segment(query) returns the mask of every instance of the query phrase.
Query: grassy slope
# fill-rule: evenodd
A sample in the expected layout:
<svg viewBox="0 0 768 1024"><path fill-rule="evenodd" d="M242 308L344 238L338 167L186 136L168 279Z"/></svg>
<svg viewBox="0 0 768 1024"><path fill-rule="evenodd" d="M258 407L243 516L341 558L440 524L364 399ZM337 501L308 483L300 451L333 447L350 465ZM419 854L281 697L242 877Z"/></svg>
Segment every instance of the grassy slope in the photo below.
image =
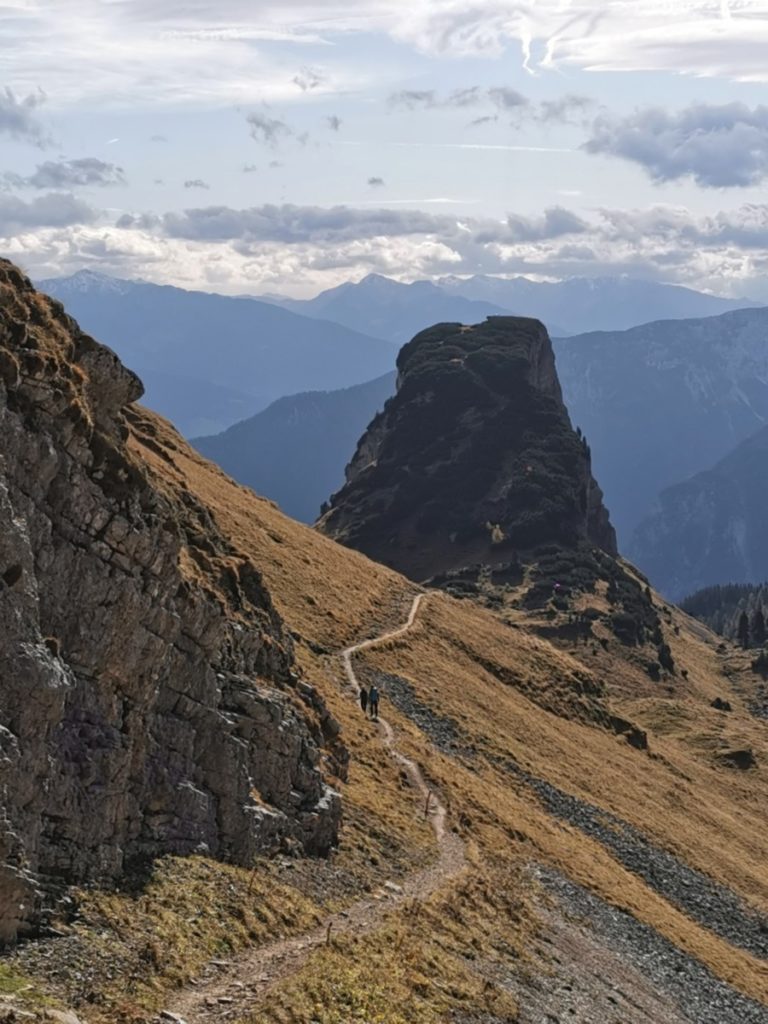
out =
<svg viewBox="0 0 768 1024"><path fill-rule="evenodd" d="M326 1024L359 1018L390 1024L437 1021L456 1008L488 1009L514 1020L510 998L489 981L494 963L524 955L532 940L531 893L524 869L530 862L547 862L659 931L746 994L768 1004L768 972L764 964L685 916L586 835L552 817L529 788L497 765L513 758L525 770L634 824L654 841L768 913L767 841L762 821L768 788L768 744L764 725L748 715L744 707L758 681L737 667L734 684L724 674L716 637L674 610L665 624L677 663L689 672L654 684L618 642L564 650L533 633L545 619L497 613L436 593L428 598L412 632L360 657L361 664L408 679L420 701L453 720L475 750L464 759L441 753L414 724L388 704L386 714L401 733L401 746L449 800L453 821L467 841L470 867L451 892L438 894L417 915L394 912L380 935L315 953L301 973L283 984L252 1019L285 1023L315 1018ZM345 799L345 833L334 864L286 871L268 863L258 866L250 894L248 873L195 859L160 864L138 916L132 895L87 895L77 933L81 945L121 942L138 966L131 990L101 977L91 983L98 997L88 1019L133 1019L162 1002L162 988L196 972L207 957L303 928L326 906L338 904L426 862L432 854L432 836L399 774L353 703L341 694L341 670L335 651L404 620L415 590L410 582L290 520L194 453L162 419L139 412L130 444L168 490L192 489L211 508L221 531L260 566L277 607L296 636L299 662L341 723L351 758L348 782L337 781ZM648 730L650 751L638 751L614 734L580 720L579 676L606 684L610 708ZM719 766L716 751L733 745L753 747L759 766L745 774ZM201 911L199 942L189 942L189 914L173 900L181 884ZM139 958L136 949L151 940L165 943L166 956ZM734 703L731 716L715 712L708 703L720 694ZM87 996L69 982L62 994L82 1005ZM237 897L226 901L215 894L224 879Z"/></svg>

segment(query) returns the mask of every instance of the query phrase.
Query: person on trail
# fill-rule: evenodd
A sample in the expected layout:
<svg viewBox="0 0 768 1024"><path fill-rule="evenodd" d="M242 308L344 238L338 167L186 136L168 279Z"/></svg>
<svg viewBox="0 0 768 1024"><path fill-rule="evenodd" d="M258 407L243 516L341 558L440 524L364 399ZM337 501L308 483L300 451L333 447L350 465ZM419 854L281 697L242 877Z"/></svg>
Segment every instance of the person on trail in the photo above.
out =
<svg viewBox="0 0 768 1024"><path fill-rule="evenodd" d="M359 698L361 707L364 715L366 713L368 702L369 696L367 688L363 685L360 689Z"/></svg>
<svg viewBox="0 0 768 1024"><path fill-rule="evenodd" d="M370 715L371 719L378 719L379 703L379 692L376 686L372 685L368 695L370 710Z"/></svg>

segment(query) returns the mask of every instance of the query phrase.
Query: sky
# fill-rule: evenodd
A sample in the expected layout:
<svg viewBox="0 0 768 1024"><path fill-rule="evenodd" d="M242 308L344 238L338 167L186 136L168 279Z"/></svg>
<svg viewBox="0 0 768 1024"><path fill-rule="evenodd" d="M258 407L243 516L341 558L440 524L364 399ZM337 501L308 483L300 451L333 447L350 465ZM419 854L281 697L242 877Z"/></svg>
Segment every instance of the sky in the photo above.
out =
<svg viewBox="0 0 768 1024"><path fill-rule="evenodd" d="M143 0L0 0L0 250L38 279L89 268L117 276L231 294L285 294L302 297L375 272L405 281L476 273L549 279L623 274L768 301L768 0Z"/></svg>

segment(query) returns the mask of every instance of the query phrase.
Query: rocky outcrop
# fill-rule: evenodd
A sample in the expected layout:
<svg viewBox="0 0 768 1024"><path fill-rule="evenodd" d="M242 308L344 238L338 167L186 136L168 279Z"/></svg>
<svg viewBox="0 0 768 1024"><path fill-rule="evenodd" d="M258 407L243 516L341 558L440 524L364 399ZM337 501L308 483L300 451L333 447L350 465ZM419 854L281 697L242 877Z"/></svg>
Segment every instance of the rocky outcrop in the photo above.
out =
<svg viewBox="0 0 768 1024"><path fill-rule="evenodd" d="M335 842L340 816L339 798L322 779L320 743L334 725L314 689L294 672L292 647L257 568L223 540L209 511L190 492L182 503L152 483L147 469L127 445L129 408L142 394L141 382L109 351L81 332L59 304L41 296L11 263L0 262L0 786L0 941L36 930L71 882L113 882L133 863L164 854L198 852L244 864L283 841L322 854Z"/></svg>
<svg viewBox="0 0 768 1024"><path fill-rule="evenodd" d="M549 336L540 321L513 317L491 317L480 325L441 324L419 333L398 356L398 391L367 429L348 468L346 485L334 496L318 527L333 537L419 580L479 562L493 566L509 563L512 555L552 543L570 546L585 541L615 555L615 535L590 468L590 451L584 439L574 431L564 406Z"/></svg>

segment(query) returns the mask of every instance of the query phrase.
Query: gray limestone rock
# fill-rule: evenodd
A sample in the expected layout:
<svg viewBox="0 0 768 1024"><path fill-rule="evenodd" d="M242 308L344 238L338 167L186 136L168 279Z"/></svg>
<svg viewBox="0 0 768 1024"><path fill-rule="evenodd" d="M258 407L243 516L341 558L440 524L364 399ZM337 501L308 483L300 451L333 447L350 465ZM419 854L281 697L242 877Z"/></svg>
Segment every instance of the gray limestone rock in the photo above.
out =
<svg viewBox="0 0 768 1024"><path fill-rule="evenodd" d="M241 864L289 839L320 855L335 843L340 817L340 797L324 783L318 767L326 714L314 690L310 701L300 690L293 668L293 648L257 569L219 534L210 512L190 493L179 503L154 487L144 463L127 447L129 404L141 396L141 383L110 351L83 335L59 305L41 297L11 264L0 260L0 910L0 942L38 930L71 883L115 881L131 864L165 854L201 852Z"/></svg>

